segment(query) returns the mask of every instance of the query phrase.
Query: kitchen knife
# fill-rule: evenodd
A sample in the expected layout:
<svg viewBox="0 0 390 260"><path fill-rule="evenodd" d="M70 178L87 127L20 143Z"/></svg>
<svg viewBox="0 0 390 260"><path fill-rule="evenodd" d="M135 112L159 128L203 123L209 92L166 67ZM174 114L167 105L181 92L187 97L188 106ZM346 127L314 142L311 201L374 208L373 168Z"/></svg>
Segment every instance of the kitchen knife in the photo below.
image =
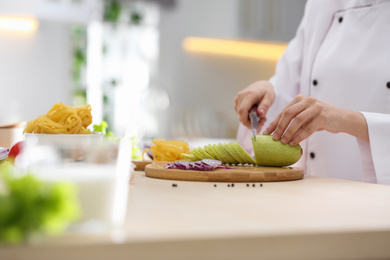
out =
<svg viewBox="0 0 390 260"><path fill-rule="evenodd" d="M256 105L252 107L249 113L249 117L251 124L251 136L254 142L255 140L256 142L256 138L258 127L259 117L257 113L257 105Z"/></svg>

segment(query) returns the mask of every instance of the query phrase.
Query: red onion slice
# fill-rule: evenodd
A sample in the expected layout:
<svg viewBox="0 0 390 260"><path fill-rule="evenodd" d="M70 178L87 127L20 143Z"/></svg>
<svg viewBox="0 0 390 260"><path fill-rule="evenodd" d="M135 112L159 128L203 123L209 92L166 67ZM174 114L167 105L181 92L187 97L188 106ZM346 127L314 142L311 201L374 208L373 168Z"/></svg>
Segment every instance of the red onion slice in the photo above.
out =
<svg viewBox="0 0 390 260"><path fill-rule="evenodd" d="M168 163L165 165L164 166L165 169L175 169L176 167L174 163L172 162L170 163Z"/></svg>
<svg viewBox="0 0 390 260"><path fill-rule="evenodd" d="M221 166L222 164L222 162L218 160L210 159L205 159L201 160L202 164L207 165L212 167L216 167L214 168Z"/></svg>
<svg viewBox="0 0 390 260"><path fill-rule="evenodd" d="M230 167L224 166L222 166L222 162L218 160L210 159L204 159L200 161L177 161L169 163L168 163L163 167L166 169L176 169L191 170L189 169L204 171L215 170L213 169L219 168L230 169Z"/></svg>
<svg viewBox="0 0 390 260"><path fill-rule="evenodd" d="M7 158L8 157L9 149L4 147L0 147L0 160L3 160Z"/></svg>
<svg viewBox="0 0 390 260"><path fill-rule="evenodd" d="M192 162L188 161L175 161L174 164L177 168L187 170L192 168L190 164Z"/></svg>

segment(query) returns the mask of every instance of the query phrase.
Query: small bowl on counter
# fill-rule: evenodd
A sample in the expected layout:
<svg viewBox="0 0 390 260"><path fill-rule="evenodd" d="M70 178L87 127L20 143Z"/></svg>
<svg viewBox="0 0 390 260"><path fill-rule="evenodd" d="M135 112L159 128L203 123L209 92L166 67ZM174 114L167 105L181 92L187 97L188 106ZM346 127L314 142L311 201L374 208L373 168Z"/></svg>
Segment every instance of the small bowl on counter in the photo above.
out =
<svg viewBox="0 0 390 260"><path fill-rule="evenodd" d="M23 122L19 122L10 124L0 125L0 147L10 148L16 143L22 140L23 138L23 131L26 124L26 122L22 121Z"/></svg>

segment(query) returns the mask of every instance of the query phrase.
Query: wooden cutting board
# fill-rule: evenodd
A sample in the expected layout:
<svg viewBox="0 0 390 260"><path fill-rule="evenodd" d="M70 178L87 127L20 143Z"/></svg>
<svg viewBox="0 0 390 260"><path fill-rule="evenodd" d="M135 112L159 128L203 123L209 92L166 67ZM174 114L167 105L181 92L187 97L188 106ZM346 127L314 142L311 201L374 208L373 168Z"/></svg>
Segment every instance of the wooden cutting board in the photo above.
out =
<svg viewBox="0 0 390 260"><path fill-rule="evenodd" d="M153 178L172 180L192 181L213 182L258 182L281 181L297 180L302 179L304 175L304 171L302 168L294 167L271 167L231 166L235 169L217 169L210 171L183 170L177 169L164 169L164 163L153 163L145 166L145 172L146 176Z"/></svg>
<svg viewBox="0 0 390 260"><path fill-rule="evenodd" d="M154 162L151 160L133 160L132 162L135 166L134 170L137 171L144 171L145 169L146 165L148 165Z"/></svg>
<svg viewBox="0 0 390 260"><path fill-rule="evenodd" d="M167 161L161 161L145 160L133 160L132 162L135 166L134 170L137 171L144 171L146 166L152 163L163 163L165 164L169 162Z"/></svg>

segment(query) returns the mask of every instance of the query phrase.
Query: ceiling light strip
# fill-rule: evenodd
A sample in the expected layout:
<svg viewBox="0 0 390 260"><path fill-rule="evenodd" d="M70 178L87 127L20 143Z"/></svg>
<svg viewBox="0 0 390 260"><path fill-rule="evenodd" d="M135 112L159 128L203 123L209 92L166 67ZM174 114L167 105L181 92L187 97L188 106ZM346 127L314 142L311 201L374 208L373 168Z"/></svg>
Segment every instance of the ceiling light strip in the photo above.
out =
<svg viewBox="0 0 390 260"><path fill-rule="evenodd" d="M186 51L212 54L223 55L241 56L241 57L262 59L275 61L279 59L285 51L287 44L285 43L264 42L256 41L226 40L226 39L203 38L197 37L187 37L183 42L183 47Z"/></svg>
<svg viewBox="0 0 390 260"><path fill-rule="evenodd" d="M34 18L27 17L7 16L0 16L0 31L4 31L23 32L33 32L37 30L38 26L38 21Z"/></svg>

